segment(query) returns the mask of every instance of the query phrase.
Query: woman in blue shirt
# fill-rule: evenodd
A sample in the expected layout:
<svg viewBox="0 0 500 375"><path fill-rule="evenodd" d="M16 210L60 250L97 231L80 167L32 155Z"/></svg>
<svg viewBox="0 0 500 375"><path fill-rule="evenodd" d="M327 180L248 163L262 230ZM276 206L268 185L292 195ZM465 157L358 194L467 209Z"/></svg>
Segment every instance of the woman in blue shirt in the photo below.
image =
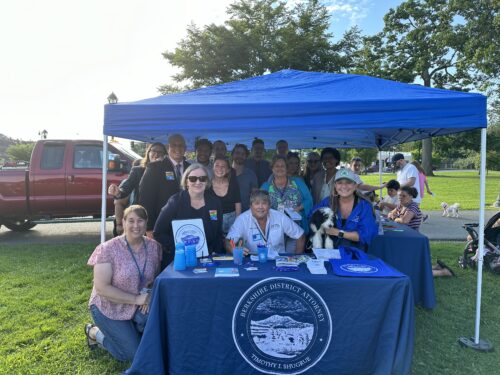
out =
<svg viewBox="0 0 500 375"><path fill-rule="evenodd" d="M378 231L378 227L375 220L371 203L360 194L356 192L357 184L354 174L350 169L342 168L336 174L330 197L325 198L317 205L313 208L312 212L321 207L330 207L335 214L335 227L327 229L326 233L339 239L336 242L336 247L340 245L352 245L364 248L371 243L371 241Z"/></svg>

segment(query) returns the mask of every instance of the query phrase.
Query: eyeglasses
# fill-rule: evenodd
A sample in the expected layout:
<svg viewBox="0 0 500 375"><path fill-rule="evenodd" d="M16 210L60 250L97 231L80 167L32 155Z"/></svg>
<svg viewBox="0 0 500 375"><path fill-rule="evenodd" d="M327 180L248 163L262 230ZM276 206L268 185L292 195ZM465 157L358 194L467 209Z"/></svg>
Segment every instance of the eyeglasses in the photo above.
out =
<svg viewBox="0 0 500 375"><path fill-rule="evenodd" d="M208 176L204 175L206 176L189 176L186 178L190 181L188 182L194 183L198 181L201 181L199 182L204 183L208 181Z"/></svg>

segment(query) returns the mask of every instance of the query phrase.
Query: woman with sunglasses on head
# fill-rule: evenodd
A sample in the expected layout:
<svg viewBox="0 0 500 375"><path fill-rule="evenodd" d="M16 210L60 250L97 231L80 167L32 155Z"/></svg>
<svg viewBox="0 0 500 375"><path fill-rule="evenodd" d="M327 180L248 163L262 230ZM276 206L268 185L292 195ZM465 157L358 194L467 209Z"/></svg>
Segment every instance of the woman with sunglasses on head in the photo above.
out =
<svg viewBox="0 0 500 375"><path fill-rule="evenodd" d="M231 226L234 222L237 216L241 215L241 201L239 185L235 175L231 172L231 168L228 159L220 156L216 156L213 165L213 169L212 190L219 198L221 202L223 217L222 229L224 236L228 232Z"/></svg>
<svg viewBox="0 0 500 375"><path fill-rule="evenodd" d="M312 194L315 205L317 204L325 198L330 196L330 192L333 187L334 180L341 157L340 153L336 148L326 147L321 152L321 157L320 155L321 163L323 168L314 176L312 184Z"/></svg>
<svg viewBox="0 0 500 375"><path fill-rule="evenodd" d="M85 332L89 348L93 349L98 346L106 350L115 358L120 361L132 361L139 344L149 309L149 292L147 288L151 288L155 278L159 273L162 254L161 247L156 241L145 237L147 218L146 210L141 205L132 205L125 210L123 220L124 235L116 237L97 246L86 264L93 267L93 288L89 303L90 311L95 324L85 324Z"/></svg>
<svg viewBox="0 0 500 375"><path fill-rule="evenodd" d="M138 202L138 198L139 184L146 168L151 162L160 161L164 158L167 152L165 145L159 142L156 142L149 145L146 150L144 158L140 160L140 164L132 167L128 177L119 184L121 185L111 184L108 188L108 194L114 196L115 214L115 226L114 235L116 236L123 233L122 219L124 210L128 205L132 205Z"/></svg>
<svg viewBox="0 0 500 375"><path fill-rule="evenodd" d="M220 200L210 188L211 184L206 168L202 164L194 163L187 168L182 176L181 183L182 190L171 197L161 211L154 227L153 236L163 247L164 252L162 265L166 266L173 260L175 247L175 240L172 227L172 220L180 220L200 218L203 222L204 230L209 253L223 251L222 221L223 222L222 208Z"/></svg>
<svg viewBox="0 0 500 375"><path fill-rule="evenodd" d="M307 187L310 191L312 188L312 182L314 177L317 173L321 171L320 156L317 152L311 152L307 155L305 171L302 176Z"/></svg>

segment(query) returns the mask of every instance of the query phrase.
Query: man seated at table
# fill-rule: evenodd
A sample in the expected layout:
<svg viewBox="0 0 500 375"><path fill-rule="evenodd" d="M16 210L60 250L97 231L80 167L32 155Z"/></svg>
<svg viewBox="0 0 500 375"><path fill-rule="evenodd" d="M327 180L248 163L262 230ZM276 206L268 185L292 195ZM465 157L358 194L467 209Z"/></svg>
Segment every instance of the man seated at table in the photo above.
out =
<svg viewBox="0 0 500 375"><path fill-rule="evenodd" d="M250 209L238 216L229 231L226 238L226 250L232 253L231 239L236 243L239 239L243 239L245 256L251 253L257 254L257 245L266 245L270 252L285 253L285 235L296 240L296 245L295 254L304 252L305 238L303 229L286 215L276 210L270 208L270 201L269 192L262 190L255 190L250 197Z"/></svg>

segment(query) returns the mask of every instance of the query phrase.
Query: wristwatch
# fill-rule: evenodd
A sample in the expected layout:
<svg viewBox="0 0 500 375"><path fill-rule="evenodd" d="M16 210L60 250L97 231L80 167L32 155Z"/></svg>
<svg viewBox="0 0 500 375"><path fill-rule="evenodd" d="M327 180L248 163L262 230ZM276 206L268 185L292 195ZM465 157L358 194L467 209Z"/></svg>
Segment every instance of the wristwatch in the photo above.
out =
<svg viewBox="0 0 500 375"><path fill-rule="evenodd" d="M343 230L339 230L338 236L339 238L343 238L345 233L345 231Z"/></svg>

